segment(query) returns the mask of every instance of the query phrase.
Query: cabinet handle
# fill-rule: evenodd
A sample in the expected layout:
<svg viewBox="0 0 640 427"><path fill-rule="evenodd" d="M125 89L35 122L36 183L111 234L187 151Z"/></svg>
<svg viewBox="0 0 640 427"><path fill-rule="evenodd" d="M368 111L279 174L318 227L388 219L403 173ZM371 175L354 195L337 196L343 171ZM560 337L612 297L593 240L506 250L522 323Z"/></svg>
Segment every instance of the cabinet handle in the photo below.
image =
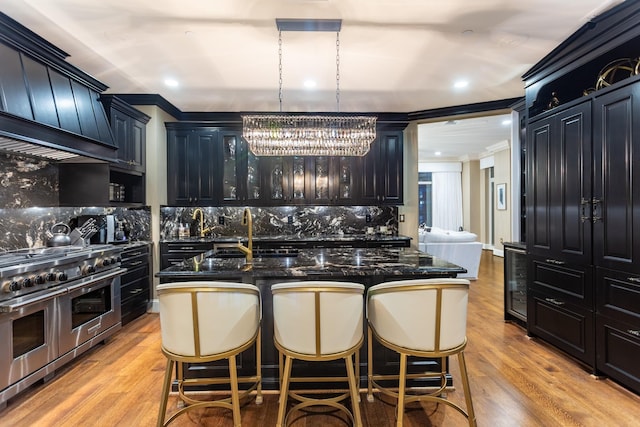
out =
<svg viewBox="0 0 640 427"><path fill-rule="evenodd" d="M636 283L640 283L640 278L636 277L630 277L626 279L628 280L628 281Z"/></svg>
<svg viewBox="0 0 640 427"><path fill-rule="evenodd" d="M195 250L195 247L190 247L192 246L186 247L187 246L183 247L180 247L179 250Z"/></svg>
<svg viewBox="0 0 640 427"><path fill-rule="evenodd" d="M131 256L129 257L134 257L142 254L142 252L133 252L127 255Z"/></svg>
<svg viewBox="0 0 640 427"><path fill-rule="evenodd" d="M602 220L602 218L598 213L598 205L603 202L601 201L603 200L593 197L591 201L592 207L592 222L595 223Z"/></svg>
<svg viewBox="0 0 640 427"><path fill-rule="evenodd" d="M545 262L556 265L564 265L565 263L566 262L558 260L550 259L545 259Z"/></svg>
<svg viewBox="0 0 640 427"><path fill-rule="evenodd" d="M627 330L627 334L628 333L637 337L640 337L640 330Z"/></svg>
<svg viewBox="0 0 640 427"><path fill-rule="evenodd" d="M581 222L583 223L589 220L590 218L586 213L586 207L590 204L589 200L582 197L580 202L581 208Z"/></svg>
<svg viewBox="0 0 640 427"><path fill-rule="evenodd" d="M557 300L553 298L545 298L545 301L555 305L557 306L561 306L565 305L565 303L561 301Z"/></svg>
<svg viewBox="0 0 640 427"><path fill-rule="evenodd" d="M129 265L132 267L137 266L143 263L143 261L135 261L137 262L133 262Z"/></svg>

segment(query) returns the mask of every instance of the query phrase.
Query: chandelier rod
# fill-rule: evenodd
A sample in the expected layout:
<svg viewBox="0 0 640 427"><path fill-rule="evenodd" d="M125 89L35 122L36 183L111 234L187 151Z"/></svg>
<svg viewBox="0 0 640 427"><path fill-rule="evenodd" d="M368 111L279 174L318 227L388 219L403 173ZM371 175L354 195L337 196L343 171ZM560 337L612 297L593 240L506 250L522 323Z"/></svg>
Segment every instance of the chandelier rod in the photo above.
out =
<svg viewBox="0 0 640 427"><path fill-rule="evenodd" d="M339 49L340 45L339 34L339 30L336 33L336 93L337 111L339 114L340 110L340 62Z"/></svg>

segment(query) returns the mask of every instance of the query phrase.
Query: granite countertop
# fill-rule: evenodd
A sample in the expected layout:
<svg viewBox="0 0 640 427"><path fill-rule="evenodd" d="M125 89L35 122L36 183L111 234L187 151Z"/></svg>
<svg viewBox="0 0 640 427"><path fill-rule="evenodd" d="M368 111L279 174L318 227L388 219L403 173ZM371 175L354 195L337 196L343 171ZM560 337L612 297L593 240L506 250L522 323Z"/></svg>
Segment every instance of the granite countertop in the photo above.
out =
<svg viewBox="0 0 640 427"><path fill-rule="evenodd" d="M252 264L246 264L245 258L222 258L214 256L214 251L209 251L170 267L157 273L157 277L171 279L183 279L187 278L200 279L242 278L246 282L264 278L297 278L303 280L307 278L313 279L352 276L376 276L449 277L453 274L465 273L466 269L411 248L324 248L320 249L304 249L289 255L254 257Z"/></svg>
<svg viewBox="0 0 640 427"><path fill-rule="evenodd" d="M309 236L289 235L253 236L253 244L263 242L291 242L295 241L304 242L321 242L338 241L342 242L359 241L389 241L406 240L410 241L412 238L404 235L384 234L328 234L324 235L313 235ZM161 242L219 242L223 243L230 242L246 241L248 236L208 236L204 237L195 236L181 239L176 238L162 239Z"/></svg>

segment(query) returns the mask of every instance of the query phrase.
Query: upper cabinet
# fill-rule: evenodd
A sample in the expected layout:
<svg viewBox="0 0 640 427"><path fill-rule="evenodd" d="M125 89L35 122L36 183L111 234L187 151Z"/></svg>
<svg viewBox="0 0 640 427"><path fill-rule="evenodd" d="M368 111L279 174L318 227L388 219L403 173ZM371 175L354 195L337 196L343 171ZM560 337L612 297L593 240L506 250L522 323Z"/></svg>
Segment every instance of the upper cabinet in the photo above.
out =
<svg viewBox="0 0 640 427"><path fill-rule="evenodd" d="M167 188L168 204L182 206L196 205L205 206L214 206L218 204L219 197L215 190L216 183L221 183L221 177L215 176L221 171L217 163L221 157L219 153L218 134L216 129L208 128L186 129L180 126L174 128L172 123L167 123Z"/></svg>
<svg viewBox="0 0 640 427"><path fill-rule="evenodd" d="M259 157L252 154L239 128L213 127L205 123L167 122L168 174L168 205L232 206L237 205L262 206L295 205L348 205L371 204L402 204L403 176L402 130L381 131L366 157L299 156Z"/></svg>
<svg viewBox="0 0 640 427"><path fill-rule="evenodd" d="M358 198L364 204L403 204L403 162L402 131L383 131L378 133L376 140L372 143L370 152L361 159L361 167L362 181L359 189L360 193Z"/></svg>
<svg viewBox="0 0 640 427"><path fill-rule="evenodd" d="M131 106L114 95L102 95L100 99L105 107L111 126L111 128L117 148L117 166L124 169L134 170L140 172L145 172L145 163L146 125L149 121L150 117Z"/></svg>

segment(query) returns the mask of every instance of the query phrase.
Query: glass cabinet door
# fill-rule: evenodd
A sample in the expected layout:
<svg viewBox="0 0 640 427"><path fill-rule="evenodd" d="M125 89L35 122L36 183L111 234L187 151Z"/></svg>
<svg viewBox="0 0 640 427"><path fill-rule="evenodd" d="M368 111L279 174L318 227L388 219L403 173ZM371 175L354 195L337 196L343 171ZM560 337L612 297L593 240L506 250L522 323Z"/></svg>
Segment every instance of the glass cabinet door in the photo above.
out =
<svg viewBox="0 0 640 427"><path fill-rule="evenodd" d="M282 157L273 157L271 160L269 169L270 191L269 198L272 200L284 200L285 181L284 166L284 161Z"/></svg>
<svg viewBox="0 0 640 427"><path fill-rule="evenodd" d="M292 195L293 199L301 201L305 199L306 194L305 187L305 161L304 157L293 157L292 162L293 181L292 184Z"/></svg>
<svg viewBox="0 0 640 427"><path fill-rule="evenodd" d="M329 157L322 156L324 157L316 157L315 162L315 186L314 198L317 200L329 200Z"/></svg>
<svg viewBox="0 0 640 427"><path fill-rule="evenodd" d="M338 190L337 199L352 199L352 177L351 158L347 157L340 157L338 160L339 163L338 168Z"/></svg>
<svg viewBox="0 0 640 427"><path fill-rule="evenodd" d="M237 137L233 135L223 135L223 186L222 192L224 201L232 201L237 200L237 158L239 146Z"/></svg>
<svg viewBox="0 0 640 427"><path fill-rule="evenodd" d="M247 149L247 176L246 180L247 196L247 200L259 200L261 196L260 175L260 165L259 158L253 154L250 150Z"/></svg>
<svg viewBox="0 0 640 427"><path fill-rule="evenodd" d="M505 275L504 279L505 293L505 320L511 320L516 319L526 322L527 316L527 288L526 284L527 278L527 262L526 251L519 249L505 246L504 251L504 269Z"/></svg>

